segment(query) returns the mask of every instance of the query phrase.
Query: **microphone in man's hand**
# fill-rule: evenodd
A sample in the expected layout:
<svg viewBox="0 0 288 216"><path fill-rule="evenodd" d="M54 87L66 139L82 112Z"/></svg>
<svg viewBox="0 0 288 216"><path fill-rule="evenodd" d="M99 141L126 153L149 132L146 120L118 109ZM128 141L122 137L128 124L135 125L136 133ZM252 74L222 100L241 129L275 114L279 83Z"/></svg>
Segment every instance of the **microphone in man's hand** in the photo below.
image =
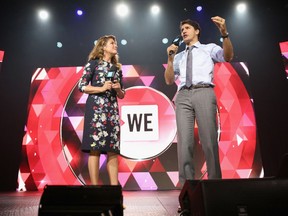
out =
<svg viewBox="0 0 288 216"><path fill-rule="evenodd" d="M183 36L179 35L172 41L172 45L173 43L174 45L179 47L183 41L182 37ZM174 54L174 51L172 50L170 50L169 53L170 56Z"/></svg>

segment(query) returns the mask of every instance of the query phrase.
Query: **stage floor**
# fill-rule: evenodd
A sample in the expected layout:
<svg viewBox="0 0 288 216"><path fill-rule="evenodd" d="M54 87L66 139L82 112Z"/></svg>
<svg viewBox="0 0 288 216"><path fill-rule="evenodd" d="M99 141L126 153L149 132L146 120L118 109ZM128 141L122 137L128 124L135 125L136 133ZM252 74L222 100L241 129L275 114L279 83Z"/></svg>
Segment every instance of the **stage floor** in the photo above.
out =
<svg viewBox="0 0 288 216"><path fill-rule="evenodd" d="M177 210L179 203L178 198L181 190L168 190L166 191L122 191L123 197L123 203L126 208L124 211L124 216L178 216ZM3 216L37 216L39 204L42 192L12 192L6 193L0 192L0 215Z"/></svg>

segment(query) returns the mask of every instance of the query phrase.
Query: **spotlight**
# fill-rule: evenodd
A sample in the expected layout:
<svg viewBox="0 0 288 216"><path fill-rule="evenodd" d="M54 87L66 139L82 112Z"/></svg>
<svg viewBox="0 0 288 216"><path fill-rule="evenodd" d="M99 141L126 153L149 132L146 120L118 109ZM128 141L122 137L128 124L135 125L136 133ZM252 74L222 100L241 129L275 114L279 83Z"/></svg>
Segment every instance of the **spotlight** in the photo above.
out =
<svg viewBox="0 0 288 216"><path fill-rule="evenodd" d="M151 8L151 12L154 16L155 15L159 14L160 10L160 7L157 5L153 5Z"/></svg>
<svg viewBox="0 0 288 216"><path fill-rule="evenodd" d="M123 45L127 45L127 40L123 39L121 41L122 46Z"/></svg>
<svg viewBox="0 0 288 216"><path fill-rule="evenodd" d="M58 48L62 48L63 44L61 42L57 42L57 46Z"/></svg>
<svg viewBox="0 0 288 216"><path fill-rule="evenodd" d="M244 3L239 3L236 7L237 11L240 13L244 13L246 10L246 4Z"/></svg>
<svg viewBox="0 0 288 216"><path fill-rule="evenodd" d="M82 14L83 16L83 11L78 9L77 11L77 15L81 16Z"/></svg>
<svg viewBox="0 0 288 216"><path fill-rule="evenodd" d="M42 20L47 20L49 17L49 13L45 10L40 10L38 13L39 18Z"/></svg>
<svg viewBox="0 0 288 216"><path fill-rule="evenodd" d="M202 11L202 6L197 6L196 9L198 12Z"/></svg>
<svg viewBox="0 0 288 216"><path fill-rule="evenodd" d="M129 13L129 9L127 5L123 4L119 4L116 8L116 13L121 17L126 17Z"/></svg>
<svg viewBox="0 0 288 216"><path fill-rule="evenodd" d="M168 43L168 39L167 38L163 38L162 41L163 44L167 44Z"/></svg>

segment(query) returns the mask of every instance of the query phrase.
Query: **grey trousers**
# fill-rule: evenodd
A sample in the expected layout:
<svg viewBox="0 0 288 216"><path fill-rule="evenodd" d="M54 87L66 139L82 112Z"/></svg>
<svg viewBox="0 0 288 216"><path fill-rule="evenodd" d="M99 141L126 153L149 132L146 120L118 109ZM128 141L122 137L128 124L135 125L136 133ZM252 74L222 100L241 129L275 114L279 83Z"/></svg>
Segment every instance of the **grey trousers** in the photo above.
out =
<svg viewBox="0 0 288 216"><path fill-rule="evenodd" d="M215 93L213 88L199 88L188 90L186 89L178 91L175 102L176 106L177 138L179 176L179 182L183 185L186 180L191 180L195 179L194 156L194 135L195 119L196 119L198 126L199 139L204 153L207 167L208 179L218 179L222 177L219 159L218 139L217 110L217 103Z"/></svg>

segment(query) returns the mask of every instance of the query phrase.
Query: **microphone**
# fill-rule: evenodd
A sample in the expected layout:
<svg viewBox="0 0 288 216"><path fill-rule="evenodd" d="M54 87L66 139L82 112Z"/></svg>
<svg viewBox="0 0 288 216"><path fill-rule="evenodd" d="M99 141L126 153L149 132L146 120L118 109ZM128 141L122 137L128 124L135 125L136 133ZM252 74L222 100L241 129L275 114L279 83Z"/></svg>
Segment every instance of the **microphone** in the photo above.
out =
<svg viewBox="0 0 288 216"><path fill-rule="evenodd" d="M182 37L183 36L179 35L172 41L172 45L173 43L174 45L179 47L183 41ZM174 51L172 50L170 50L169 53L170 56L174 54Z"/></svg>
<svg viewBox="0 0 288 216"><path fill-rule="evenodd" d="M117 70L117 68L113 65L107 72L105 76L106 80L113 81L114 79L115 74Z"/></svg>
<svg viewBox="0 0 288 216"><path fill-rule="evenodd" d="M115 71L108 71L106 75L106 79L110 81L113 81L115 73Z"/></svg>

